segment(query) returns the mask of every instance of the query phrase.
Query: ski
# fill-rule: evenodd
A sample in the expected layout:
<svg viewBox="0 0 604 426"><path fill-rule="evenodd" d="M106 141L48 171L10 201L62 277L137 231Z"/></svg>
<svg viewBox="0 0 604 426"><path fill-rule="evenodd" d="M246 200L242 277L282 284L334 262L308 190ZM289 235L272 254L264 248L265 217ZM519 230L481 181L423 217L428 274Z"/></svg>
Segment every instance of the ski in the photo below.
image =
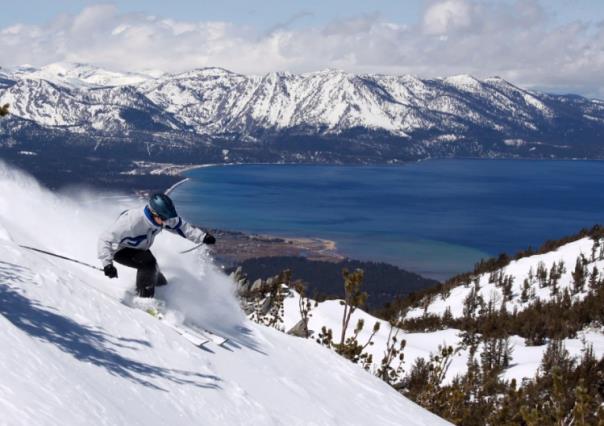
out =
<svg viewBox="0 0 604 426"><path fill-rule="evenodd" d="M133 306L144 311L157 318L162 320L164 316L163 312L165 311L165 303L159 299L151 298L141 298L130 292L127 291L125 301L129 306ZM222 346L228 342L228 338L224 337L217 333L192 323L185 322L184 324L176 326L172 324L173 326L178 327L185 332L210 341L218 346Z"/></svg>
<svg viewBox="0 0 604 426"><path fill-rule="evenodd" d="M128 292L125 298L121 300L122 303L130 308L140 310L155 318L163 324L174 331L195 346L200 348L211 341L211 339L186 327L176 325L164 320L164 315L162 312L163 303L156 299L147 299L139 298Z"/></svg>
<svg viewBox="0 0 604 426"><path fill-rule="evenodd" d="M169 322L162 321L162 323L171 328L184 338L190 342L197 347L201 347L210 342L210 339L200 336L194 334L189 331L182 328L169 323Z"/></svg>
<svg viewBox="0 0 604 426"><path fill-rule="evenodd" d="M185 324L186 327L192 329L213 342L215 345L222 346L228 342L228 338L227 338L207 329L198 326L193 324Z"/></svg>

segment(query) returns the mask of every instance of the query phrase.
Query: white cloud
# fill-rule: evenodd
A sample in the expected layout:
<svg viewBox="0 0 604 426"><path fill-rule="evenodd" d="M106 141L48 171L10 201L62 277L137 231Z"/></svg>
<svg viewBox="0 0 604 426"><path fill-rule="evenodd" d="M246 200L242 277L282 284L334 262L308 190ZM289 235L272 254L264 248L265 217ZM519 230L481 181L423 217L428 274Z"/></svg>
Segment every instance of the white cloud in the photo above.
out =
<svg viewBox="0 0 604 426"><path fill-rule="evenodd" d="M489 3L477 0L441 0L427 2L422 19L414 26L401 26L379 15L366 15L332 22L322 27L291 28L288 24L276 26L268 32L226 22L182 21L138 14L123 14L113 5L96 5L87 8L77 15L61 15L45 25L15 24L0 30L0 49L5 66L27 63L37 66L59 61L85 62L117 70L157 69L172 73L205 66L220 66L240 73L259 74L274 71L308 72L331 67L353 72L408 73L428 77L467 73L480 77L498 75L517 84L550 90L575 92L604 98L601 80L604 73L604 25L578 21L568 24L558 24L546 13L537 0Z"/></svg>
<svg viewBox="0 0 604 426"><path fill-rule="evenodd" d="M448 0L435 3L428 7L424 15L423 23L424 29L427 34L444 34L453 29L462 29L470 27L472 19L471 18L472 9L470 4L466 1L462 0Z"/></svg>

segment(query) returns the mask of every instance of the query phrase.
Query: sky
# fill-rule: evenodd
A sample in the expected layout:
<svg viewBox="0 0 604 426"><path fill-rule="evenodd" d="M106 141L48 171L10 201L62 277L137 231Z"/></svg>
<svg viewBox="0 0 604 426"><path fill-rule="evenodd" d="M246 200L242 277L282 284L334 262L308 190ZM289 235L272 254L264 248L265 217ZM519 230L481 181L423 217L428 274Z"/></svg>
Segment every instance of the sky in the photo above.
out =
<svg viewBox="0 0 604 426"><path fill-rule="evenodd" d="M357 1L331 0L224 0L220 1L192 0L121 0L105 3L89 0L22 0L3 7L0 16L0 66L11 67L26 64L41 66L54 62L82 62L120 71L152 71L177 72L208 66L219 66L243 74L262 74L274 71L301 73L333 68L355 73L409 74L427 78L467 73L479 78L499 76L521 86L556 93L575 93L604 100L604 0L390 0Z"/></svg>

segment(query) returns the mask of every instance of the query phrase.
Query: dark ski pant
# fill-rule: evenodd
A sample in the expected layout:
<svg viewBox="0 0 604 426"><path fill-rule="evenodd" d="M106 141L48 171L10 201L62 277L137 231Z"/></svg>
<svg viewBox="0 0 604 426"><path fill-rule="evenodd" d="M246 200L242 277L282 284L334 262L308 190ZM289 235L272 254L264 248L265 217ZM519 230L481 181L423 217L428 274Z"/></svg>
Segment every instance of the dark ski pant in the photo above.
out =
<svg viewBox="0 0 604 426"><path fill-rule="evenodd" d="M154 297L155 286L166 285L166 279L159 270L156 260L150 250L141 250L129 248L124 248L115 253L114 257L114 261L123 265L137 269L136 286L137 295L141 297Z"/></svg>

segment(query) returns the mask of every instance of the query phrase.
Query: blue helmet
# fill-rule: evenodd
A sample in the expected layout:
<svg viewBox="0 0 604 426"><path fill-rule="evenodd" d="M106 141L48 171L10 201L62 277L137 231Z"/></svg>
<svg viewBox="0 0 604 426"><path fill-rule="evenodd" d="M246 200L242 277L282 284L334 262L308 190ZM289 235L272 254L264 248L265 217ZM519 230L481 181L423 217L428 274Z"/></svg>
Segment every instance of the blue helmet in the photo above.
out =
<svg viewBox="0 0 604 426"><path fill-rule="evenodd" d="M177 217L178 216L176 210L172 201L168 196L162 193L156 193L150 197L148 205L150 210L162 219L165 220Z"/></svg>

